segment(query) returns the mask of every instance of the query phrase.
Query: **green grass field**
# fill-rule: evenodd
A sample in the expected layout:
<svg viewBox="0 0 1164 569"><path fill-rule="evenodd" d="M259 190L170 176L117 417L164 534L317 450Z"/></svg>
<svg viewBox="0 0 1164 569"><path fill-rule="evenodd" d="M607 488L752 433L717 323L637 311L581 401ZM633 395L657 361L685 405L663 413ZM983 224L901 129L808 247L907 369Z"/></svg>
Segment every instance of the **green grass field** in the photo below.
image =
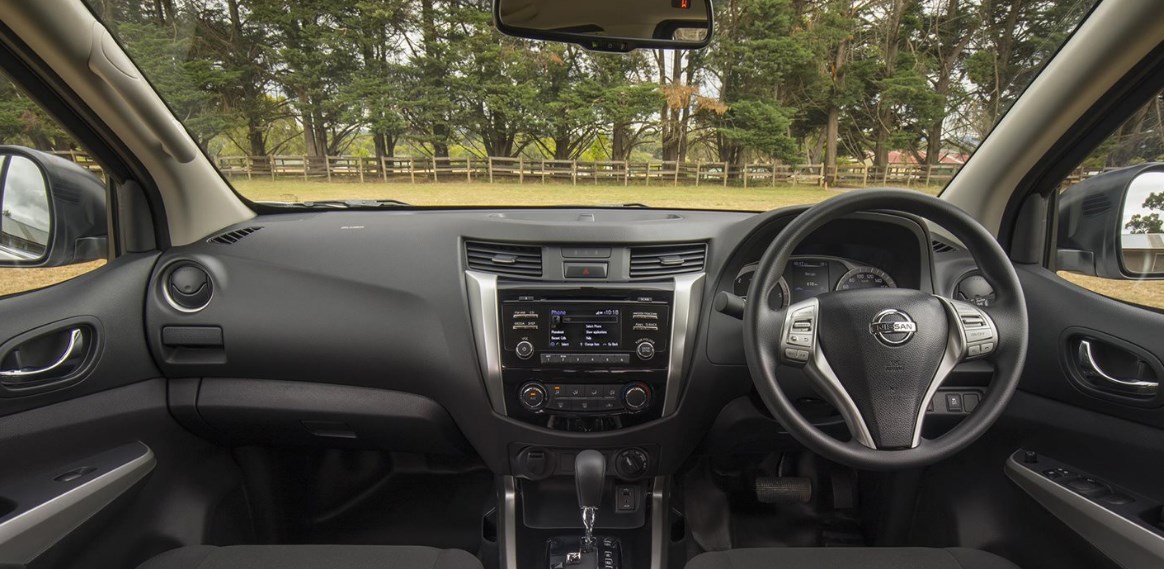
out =
<svg viewBox="0 0 1164 569"><path fill-rule="evenodd" d="M517 205L600 205L639 202L652 207L675 208L747 210L761 211L794 205L815 203L843 192L814 186L741 187L713 185L690 186L644 185L621 186L549 183L512 183L460 182L409 184L405 183L333 183L297 180L254 180L236 179L232 183L240 193L255 201L301 201L343 199L394 199L417 205L473 205L494 206ZM1090 290L1118 299L1164 309L1164 281L1113 281L1063 273L1063 277ZM51 285L102 266L104 261L51 269L0 269L0 296ZM940 188L928 187L920 190L935 195Z"/></svg>

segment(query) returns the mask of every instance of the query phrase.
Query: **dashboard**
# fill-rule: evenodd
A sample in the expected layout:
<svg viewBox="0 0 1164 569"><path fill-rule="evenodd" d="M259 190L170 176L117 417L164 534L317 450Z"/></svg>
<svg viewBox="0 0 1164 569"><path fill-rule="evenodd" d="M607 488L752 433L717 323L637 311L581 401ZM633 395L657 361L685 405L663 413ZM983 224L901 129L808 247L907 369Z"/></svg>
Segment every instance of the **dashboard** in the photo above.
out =
<svg viewBox="0 0 1164 569"><path fill-rule="evenodd" d="M612 208L300 212L263 215L192 244L170 249L157 260L146 304L147 334L155 361L171 382L171 410L190 429L230 444L272 443L478 454L494 472L536 477L554 473L554 458L580 448L604 448L640 465L625 478L675 472L692 452L732 452L746 446L793 444L757 401L744 357L742 321L713 307L719 293L750 297L756 264L776 234L804 208L759 213ZM824 293L857 294L869 287L909 288L946 295L989 293L974 277L974 261L957 245L937 241L922 220L891 212L864 212L823 226L797 247L780 283L764 293L773 308ZM782 378L786 389L824 429L845 429L839 415L821 402L806 379L791 371ZM990 380L989 368L957 371L949 381L976 388ZM207 284L200 297L183 297L174 280L193 276Z"/></svg>

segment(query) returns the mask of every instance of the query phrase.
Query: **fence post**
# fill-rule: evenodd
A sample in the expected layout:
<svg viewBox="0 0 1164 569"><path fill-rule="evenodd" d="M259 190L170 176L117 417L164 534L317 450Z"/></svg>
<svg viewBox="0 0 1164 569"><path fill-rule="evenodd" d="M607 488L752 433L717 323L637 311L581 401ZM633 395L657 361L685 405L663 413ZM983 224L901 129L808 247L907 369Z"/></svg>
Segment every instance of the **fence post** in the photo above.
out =
<svg viewBox="0 0 1164 569"><path fill-rule="evenodd" d="M926 174L925 183L926 186L930 185L930 182L932 173L933 165L931 164L927 164L927 170Z"/></svg>
<svg viewBox="0 0 1164 569"><path fill-rule="evenodd" d="M679 160L677 158L675 161L675 166L673 176L673 185L677 188L678 183L680 164Z"/></svg>
<svg viewBox="0 0 1164 569"><path fill-rule="evenodd" d="M331 182L331 170L330 165L331 161L331 157L325 154L324 157L326 176L328 182Z"/></svg>
<svg viewBox="0 0 1164 569"><path fill-rule="evenodd" d="M361 184L365 182L364 169L363 170L364 159L361 157L357 159L357 167L360 180Z"/></svg>
<svg viewBox="0 0 1164 569"><path fill-rule="evenodd" d="M386 183L388 182L387 173L387 157L381 156L380 159L380 166L382 177L383 182Z"/></svg>
<svg viewBox="0 0 1164 569"><path fill-rule="evenodd" d="M573 159L571 162L571 173L572 185L576 186L577 182L577 159Z"/></svg>
<svg viewBox="0 0 1164 569"><path fill-rule="evenodd" d="M518 169L519 179L519 185L524 183L524 157L519 155L519 165Z"/></svg>
<svg viewBox="0 0 1164 569"><path fill-rule="evenodd" d="M622 165L624 172L624 187L629 186L629 161L622 161Z"/></svg>
<svg viewBox="0 0 1164 569"><path fill-rule="evenodd" d="M487 162L487 170L489 182L493 184L493 157L488 157Z"/></svg>
<svg viewBox="0 0 1164 569"><path fill-rule="evenodd" d="M415 185L415 158L409 157L408 160L410 178L410 182Z"/></svg>
<svg viewBox="0 0 1164 569"><path fill-rule="evenodd" d="M701 171L701 167L702 161L697 161L696 173L695 178L695 186L698 187L699 185Z"/></svg>

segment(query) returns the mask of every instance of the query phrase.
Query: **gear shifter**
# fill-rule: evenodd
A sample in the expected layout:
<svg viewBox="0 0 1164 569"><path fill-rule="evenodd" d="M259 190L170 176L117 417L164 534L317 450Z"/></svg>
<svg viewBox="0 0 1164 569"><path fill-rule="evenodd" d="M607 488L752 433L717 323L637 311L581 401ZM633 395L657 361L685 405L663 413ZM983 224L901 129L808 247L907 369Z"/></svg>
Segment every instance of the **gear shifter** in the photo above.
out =
<svg viewBox="0 0 1164 569"><path fill-rule="evenodd" d="M601 504L606 468L606 457L600 452L593 450L585 450L578 454L575 461L575 478L578 501L585 533L581 545L581 552L593 551L595 542L593 532L598 510Z"/></svg>

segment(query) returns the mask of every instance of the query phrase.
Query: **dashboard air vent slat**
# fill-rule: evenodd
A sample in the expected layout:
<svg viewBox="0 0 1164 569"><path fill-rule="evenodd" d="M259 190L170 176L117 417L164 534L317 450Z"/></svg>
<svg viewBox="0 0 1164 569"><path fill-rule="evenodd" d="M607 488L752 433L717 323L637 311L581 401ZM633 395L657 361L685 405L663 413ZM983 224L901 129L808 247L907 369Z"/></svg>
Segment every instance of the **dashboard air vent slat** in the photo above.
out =
<svg viewBox="0 0 1164 569"><path fill-rule="evenodd" d="M951 245L941 241L935 239L931 241L932 250L936 253L943 253L953 251L954 247Z"/></svg>
<svg viewBox="0 0 1164 569"><path fill-rule="evenodd" d="M251 226L223 233L208 239L207 242L217 243L225 245L231 245L238 242L245 237L261 229L263 226Z"/></svg>
<svg viewBox="0 0 1164 569"><path fill-rule="evenodd" d="M542 248L538 246L526 246L466 241L466 263L470 269L497 274L513 276L538 277L542 276Z"/></svg>
<svg viewBox="0 0 1164 569"><path fill-rule="evenodd" d="M636 247L631 249L630 260L630 278L651 278L703 271L706 257L706 244L675 244L667 245Z"/></svg>

